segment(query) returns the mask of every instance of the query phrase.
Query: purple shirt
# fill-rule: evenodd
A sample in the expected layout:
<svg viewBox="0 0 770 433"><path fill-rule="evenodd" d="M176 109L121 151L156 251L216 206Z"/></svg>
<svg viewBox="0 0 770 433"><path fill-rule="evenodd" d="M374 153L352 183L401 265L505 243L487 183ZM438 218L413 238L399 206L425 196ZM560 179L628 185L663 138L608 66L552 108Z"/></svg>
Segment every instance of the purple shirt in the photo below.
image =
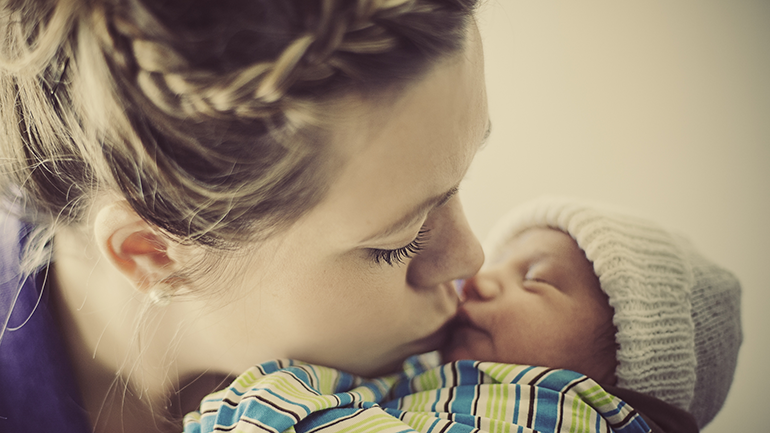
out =
<svg viewBox="0 0 770 433"><path fill-rule="evenodd" d="M49 304L49 291L43 287L47 269L41 269L38 273L27 278L23 278L20 271L20 253L30 228L14 218L1 215L0 220L0 330L5 329L0 342L0 433L36 433L40 432L77 433L90 433L92 429L87 415L82 406L80 393L61 333L52 308Z"/></svg>

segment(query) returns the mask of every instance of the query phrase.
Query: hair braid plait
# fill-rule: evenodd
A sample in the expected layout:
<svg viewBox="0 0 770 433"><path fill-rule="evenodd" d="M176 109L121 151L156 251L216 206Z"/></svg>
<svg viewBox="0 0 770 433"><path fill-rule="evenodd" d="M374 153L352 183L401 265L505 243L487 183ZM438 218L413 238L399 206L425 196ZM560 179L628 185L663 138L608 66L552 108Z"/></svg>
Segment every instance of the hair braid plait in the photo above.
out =
<svg viewBox="0 0 770 433"><path fill-rule="evenodd" d="M359 67L349 60L350 55L374 55L392 50L399 44L398 35L388 30L389 23L406 14L429 13L438 6L412 0L320 0L316 11L305 18L312 22L295 35L274 58L261 58L235 69L221 73L193 65L186 57L162 41L170 38L160 23L155 23L153 33L144 32L123 16L114 16L114 27L117 32L130 41L130 55L136 68L136 82L147 98L166 114L180 118L221 118L274 119L293 107L304 98L318 96L317 89L336 79L359 80L364 79ZM302 92L310 88L316 88L315 92Z"/></svg>
<svg viewBox="0 0 770 433"><path fill-rule="evenodd" d="M18 186L29 198L28 219L52 226L83 222L90 202L107 192L122 196L143 219L178 238L217 247L241 244L290 223L320 200L334 172L329 165L339 163L328 149L337 109L347 94L367 100L396 95L402 86L421 77L433 61L458 53L476 1L472 0L12 0L4 22L6 44L0 52L5 62L0 66L3 100L19 110L5 110L0 118L5 154L11 159L2 182ZM54 96L43 85L60 70L67 70Z"/></svg>

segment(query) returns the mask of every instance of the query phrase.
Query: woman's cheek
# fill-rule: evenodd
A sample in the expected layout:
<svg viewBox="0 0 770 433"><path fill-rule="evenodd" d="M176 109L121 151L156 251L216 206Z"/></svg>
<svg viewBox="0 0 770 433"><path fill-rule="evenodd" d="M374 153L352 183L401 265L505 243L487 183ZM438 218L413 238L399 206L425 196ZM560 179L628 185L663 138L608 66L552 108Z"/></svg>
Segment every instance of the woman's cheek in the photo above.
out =
<svg viewBox="0 0 770 433"><path fill-rule="evenodd" d="M407 308L409 301L405 295L405 283L403 279L403 273L396 269L383 269L381 265L365 263L357 266L353 263L348 263L338 267L336 272L327 271L313 284L307 286L297 308L298 319L306 322L306 326L311 328L311 333L328 331L332 329L343 331L342 335L358 334L357 330L364 332L388 325L397 326L401 321L400 313Z"/></svg>

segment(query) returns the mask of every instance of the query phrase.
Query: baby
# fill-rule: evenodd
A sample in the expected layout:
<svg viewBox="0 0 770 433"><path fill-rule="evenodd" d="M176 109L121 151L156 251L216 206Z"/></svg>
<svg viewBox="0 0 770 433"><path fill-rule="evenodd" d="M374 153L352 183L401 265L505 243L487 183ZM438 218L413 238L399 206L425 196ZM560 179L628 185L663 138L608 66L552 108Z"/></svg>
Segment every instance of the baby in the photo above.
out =
<svg viewBox="0 0 770 433"><path fill-rule="evenodd" d="M741 340L739 309L740 286L732 275L702 258L683 240L651 222L629 216L609 208L568 199L544 198L514 209L490 234L493 243L484 247L490 260L478 275L466 281L461 291L463 302L448 345L441 350L443 362L469 359L504 363L537 365L573 370L590 377L614 394L635 390L692 413L700 428L710 421L722 405L731 384Z"/></svg>
<svg viewBox="0 0 770 433"><path fill-rule="evenodd" d="M494 240L484 248L490 260L478 275L466 281L461 291L462 303L447 345L441 350L445 363L439 366L422 364L426 357L413 357L404 364L404 371L380 378L361 378L335 369L289 360L277 360L250 368L227 388L204 399L199 410L185 416L185 433L220 431L326 431L509 432L551 432L574 431L640 433L693 433L710 421L722 405L731 383L741 339L739 311L740 286L732 275L702 258L683 240L652 223L597 206L567 199L542 199L514 209L489 236Z"/></svg>
<svg viewBox="0 0 770 433"><path fill-rule="evenodd" d="M486 268L472 279L466 281L461 292L462 304L448 345L442 351L442 361L447 362L466 359L546 366L572 370L586 375L603 385L615 385L616 359L615 327L612 322L613 312L595 274L591 263L577 244L569 235L557 229L545 228L530 228L514 237L509 244L510 250L505 260Z"/></svg>

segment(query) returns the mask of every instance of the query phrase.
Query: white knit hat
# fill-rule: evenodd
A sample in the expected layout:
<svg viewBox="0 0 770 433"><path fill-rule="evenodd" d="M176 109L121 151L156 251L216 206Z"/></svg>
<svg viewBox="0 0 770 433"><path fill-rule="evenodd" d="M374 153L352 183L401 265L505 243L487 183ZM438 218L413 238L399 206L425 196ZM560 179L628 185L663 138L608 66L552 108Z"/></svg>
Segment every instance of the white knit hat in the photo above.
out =
<svg viewBox="0 0 770 433"><path fill-rule="evenodd" d="M592 263L602 288L615 312L613 321L617 329L617 386L648 394L692 413L701 428L711 421L723 404L732 381L742 338L740 319L740 285L732 274L708 261L697 253L684 238L672 234L653 222L631 216L610 207L567 198L541 198L514 209L499 222L489 235L485 250L490 263L504 259L511 239L517 234L531 227L552 227L568 233L577 243Z"/></svg>

